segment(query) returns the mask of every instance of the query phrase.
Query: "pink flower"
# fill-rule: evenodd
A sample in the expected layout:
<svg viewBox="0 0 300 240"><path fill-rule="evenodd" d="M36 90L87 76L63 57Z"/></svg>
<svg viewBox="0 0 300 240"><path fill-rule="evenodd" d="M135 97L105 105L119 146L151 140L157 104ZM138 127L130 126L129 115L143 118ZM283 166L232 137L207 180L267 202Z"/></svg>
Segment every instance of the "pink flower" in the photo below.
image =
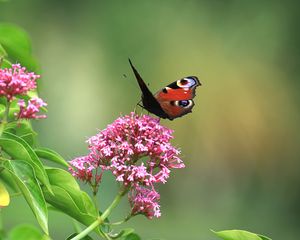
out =
<svg viewBox="0 0 300 240"><path fill-rule="evenodd" d="M46 103L41 99L37 97L35 97L31 99L28 101L27 107L25 101L22 99L19 100L18 103L20 110L18 114L16 114L17 118L32 119L37 119L46 118L46 115L37 115L38 111L39 112L41 107L47 106L47 103Z"/></svg>
<svg viewBox="0 0 300 240"><path fill-rule="evenodd" d="M173 131L159 124L159 119L144 115L140 116L133 113L129 116L120 117L113 123L96 135L88 139L90 153L87 156L85 161L95 168L99 168L111 171L115 176L117 181L121 182L125 185L138 185L151 186L153 183L166 182L172 168L183 168L184 164L179 157L180 151L172 146L170 143ZM83 169L78 169L76 162L79 159L75 159L70 162L73 167L71 170L74 175L78 175L77 171Z"/></svg>
<svg viewBox="0 0 300 240"><path fill-rule="evenodd" d="M133 216L138 214L142 214L146 216L147 218L151 219L155 217L159 218L161 216L160 207L159 203L158 202L160 198L160 196L156 191L141 187L137 187L132 189L132 190L129 194L129 200L131 207L131 215Z"/></svg>
<svg viewBox="0 0 300 240"><path fill-rule="evenodd" d="M173 168L183 168L184 164L179 157L180 151L171 145L170 141L173 137L172 135L173 131L159 124L159 119L144 115L139 116L132 112L131 114L117 119L105 129L88 139L89 154L83 157L76 158L70 162L70 170L74 176L82 180L90 183L93 187L99 183L103 171L110 171L115 177L117 182L121 182L124 188L130 190L129 199L132 210L132 215L143 214L150 219L160 216L159 195L154 189L154 185L158 183L165 183L169 177L170 173Z"/></svg>
<svg viewBox="0 0 300 240"><path fill-rule="evenodd" d="M94 166L90 164L90 162L86 156L82 156L84 157L79 157L71 161L70 160L70 164L74 166L77 169L76 174L74 171L72 175L75 176L80 179L87 182L91 182L91 180L93 176L92 173L93 168L94 170Z"/></svg>
<svg viewBox="0 0 300 240"><path fill-rule="evenodd" d="M40 76L35 74L32 72L27 72L25 67L21 67L21 65L19 64L13 64L11 68L0 69L0 96L4 96L9 100L7 101L12 101L15 97L17 95L23 95L27 94L27 92L36 88L36 80L41 77Z"/></svg>

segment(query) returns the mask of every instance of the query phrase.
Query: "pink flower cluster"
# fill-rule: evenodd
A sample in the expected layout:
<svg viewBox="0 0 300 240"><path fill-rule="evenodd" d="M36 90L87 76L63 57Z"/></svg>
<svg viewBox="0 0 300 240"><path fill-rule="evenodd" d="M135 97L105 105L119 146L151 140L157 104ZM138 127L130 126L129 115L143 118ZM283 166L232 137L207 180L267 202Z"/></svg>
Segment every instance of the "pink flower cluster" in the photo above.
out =
<svg viewBox="0 0 300 240"><path fill-rule="evenodd" d="M157 217L157 218L161 216L160 207L159 203L158 205L158 200L160 199L160 195L153 189L154 190L151 190L147 188L139 187L140 186L137 187L132 189L130 193L129 194L129 200L131 207L131 215L136 215L141 213L148 217L150 219L154 218L153 217L153 216Z"/></svg>
<svg viewBox="0 0 300 240"><path fill-rule="evenodd" d="M32 72L27 72L25 67L23 67L19 64L13 64L11 68L0 69L0 97L2 96L6 98L8 103L12 102L19 95L26 95L30 91L37 87L36 80L41 77ZM37 115L41 108L47 105L43 100L37 97L33 97L26 103L23 99L19 99L18 104L21 110L17 113L14 114L18 119L22 118L25 119L37 119L46 118L46 115Z"/></svg>
<svg viewBox="0 0 300 240"><path fill-rule="evenodd" d="M36 88L36 80L41 77L40 76L35 74L32 72L27 72L25 67L21 67L21 65L19 64L13 64L11 68L0 69L0 96L4 96L9 100L7 101L12 101L15 97L17 95L25 95L27 92Z"/></svg>
<svg viewBox="0 0 300 240"><path fill-rule="evenodd" d="M47 106L47 102L46 104L41 98L35 97L31 99L28 102L27 107L25 101L22 99L19 100L18 103L20 110L18 114L16 114L18 119L20 118L27 119L40 119L48 117L45 115L37 115L37 114L40 110L41 107Z"/></svg>
<svg viewBox="0 0 300 240"><path fill-rule="evenodd" d="M80 179L91 183L93 178L100 180L99 174L103 171L107 170L112 172L118 182L120 182L126 187L131 188L129 200L132 207L132 214L142 213L149 218L160 216L158 201L160 196L154 189L154 183L166 183L172 168L183 168L184 164L179 157L180 151L171 145L170 141L173 137L172 135L173 131L159 124L159 119L144 115L139 116L133 113L131 115L118 118L117 120L99 133L88 140L89 148L90 153L86 156L80 157L70 161L72 174Z"/></svg>

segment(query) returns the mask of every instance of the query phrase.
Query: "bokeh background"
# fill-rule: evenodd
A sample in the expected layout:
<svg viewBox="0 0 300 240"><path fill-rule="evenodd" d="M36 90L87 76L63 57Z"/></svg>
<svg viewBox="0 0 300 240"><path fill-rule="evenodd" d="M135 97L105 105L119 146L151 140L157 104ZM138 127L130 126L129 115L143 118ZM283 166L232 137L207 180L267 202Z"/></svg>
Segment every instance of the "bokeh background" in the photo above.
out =
<svg viewBox="0 0 300 240"><path fill-rule="evenodd" d="M162 238L175 240L216 239L209 230L243 229L267 235L275 239L295 240L299 238L300 190L299 158L300 154L299 63L300 58L299 5L296 1L235 1L231 0L193 1L137 1L69 1L11 0L0 5L0 21L14 23L22 27L30 34L33 44L33 51L41 66L43 78L39 95L48 102L48 119L35 123L35 128L38 132L41 145L55 149L68 160L87 152L85 140L110 123L121 114L127 114L133 110L140 97L140 92L126 59L130 56L141 74L154 92L175 80L188 75L197 75L204 85L197 89L196 105L193 113L174 121L162 120L162 124L175 130L174 144L182 149L182 156L186 164L186 169L174 171L168 183L160 188L162 217L151 221L141 216L129 222L144 239ZM23 221L36 224L33 215L22 199L15 198L9 208L2 212L5 226L9 228ZM73 231L71 218L55 212L50 212L50 232L55 239L62 239ZM115 183L108 177L100 189L101 206L105 207L116 194ZM127 212L127 205L125 200L111 218L118 220Z"/></svg>

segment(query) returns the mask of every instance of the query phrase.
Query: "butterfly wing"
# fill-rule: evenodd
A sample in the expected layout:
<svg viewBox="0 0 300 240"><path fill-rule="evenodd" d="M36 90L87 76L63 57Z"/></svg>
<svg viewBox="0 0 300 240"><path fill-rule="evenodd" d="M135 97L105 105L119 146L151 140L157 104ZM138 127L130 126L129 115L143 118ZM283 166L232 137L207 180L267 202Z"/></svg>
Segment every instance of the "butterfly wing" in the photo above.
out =
<svg viewBox="0 0 300 240"><path fill-rule="evenodd" d="M132 69L137 80L139 86L142 92L142 99L143 107L150 112L162 118L168 118L168 116L164 110L162 108L160 104L157 100L153 95L143 80L138 72L133 65L130 59L129 58L129 62Z"/></svg>
<svg viewBox="0 0 300 240"><path fill-rule="evenodd" d="M168 116L169 119L172 120L178 117L180 117L190 112L194 105L194 101L192 100L195 96L195 91L196 87L201 85L201 84L197 77L193 76L189 76L174 82L170 84L154 95L163 110Z"/></svg>

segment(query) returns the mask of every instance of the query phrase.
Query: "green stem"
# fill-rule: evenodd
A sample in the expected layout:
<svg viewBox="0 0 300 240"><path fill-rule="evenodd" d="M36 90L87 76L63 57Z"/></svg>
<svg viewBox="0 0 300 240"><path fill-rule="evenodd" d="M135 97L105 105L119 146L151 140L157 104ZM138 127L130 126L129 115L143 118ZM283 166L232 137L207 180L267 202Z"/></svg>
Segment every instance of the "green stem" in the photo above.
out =
<svg viewBox="0 0 300 240"><path fill-rule="evenodd" d="M91 225L81 232L76 236L70 240L77 240L81 239L90 233L95 228L102 223L102 219L101 218L97 218L97 220L91 224Z"/></svg>
<svg viewBox="0 0 300 240"><path fill-rule="evenodd" d="M127 193L128 189L126 188L125 188L121 190L117 195L109 207L105 210L101 216L101 218L103 221L110 215L112 211L118 204L123 196Z"/></svg>
<svg viewBox="0 0 300 240"><path fill-rule="evenodd" d="M102 223L105 225L111 225L109 226L119 225L124 223L128 221L132 216L130 213L124 220L118 222L110 223Z"/></svg>
<svg viewBox="0 0 300 240"><path fill-rule="evenodd" d="M125 188L121 189L113 201L110 205L103 213L100 217L98 217L96 221L95 221L89 226L76 236L70 240L79 240L86 236L98 226L102 224L103 224L104 220L110 215L112 211L118 204L123 196L127 193L128 189L129 188ZM106 239L111 239L108 235L103 232L102 232Z"/></svg>
<svg viewBox="0 0 300 240"><path fill-rule="evenodd" d="M96 195L94 192L93 194L93 201L96 208L97 213L99 213L99 207L97 199L97 192Z"/></svg>
<svg viewBox="0 0 300 240"><path fill-rule="evenodd" d="M8 120L9 114L9 110L11 102L8 100L7 101L5 112L3 119L3 123L5 123L6 124Z"/></svg>

